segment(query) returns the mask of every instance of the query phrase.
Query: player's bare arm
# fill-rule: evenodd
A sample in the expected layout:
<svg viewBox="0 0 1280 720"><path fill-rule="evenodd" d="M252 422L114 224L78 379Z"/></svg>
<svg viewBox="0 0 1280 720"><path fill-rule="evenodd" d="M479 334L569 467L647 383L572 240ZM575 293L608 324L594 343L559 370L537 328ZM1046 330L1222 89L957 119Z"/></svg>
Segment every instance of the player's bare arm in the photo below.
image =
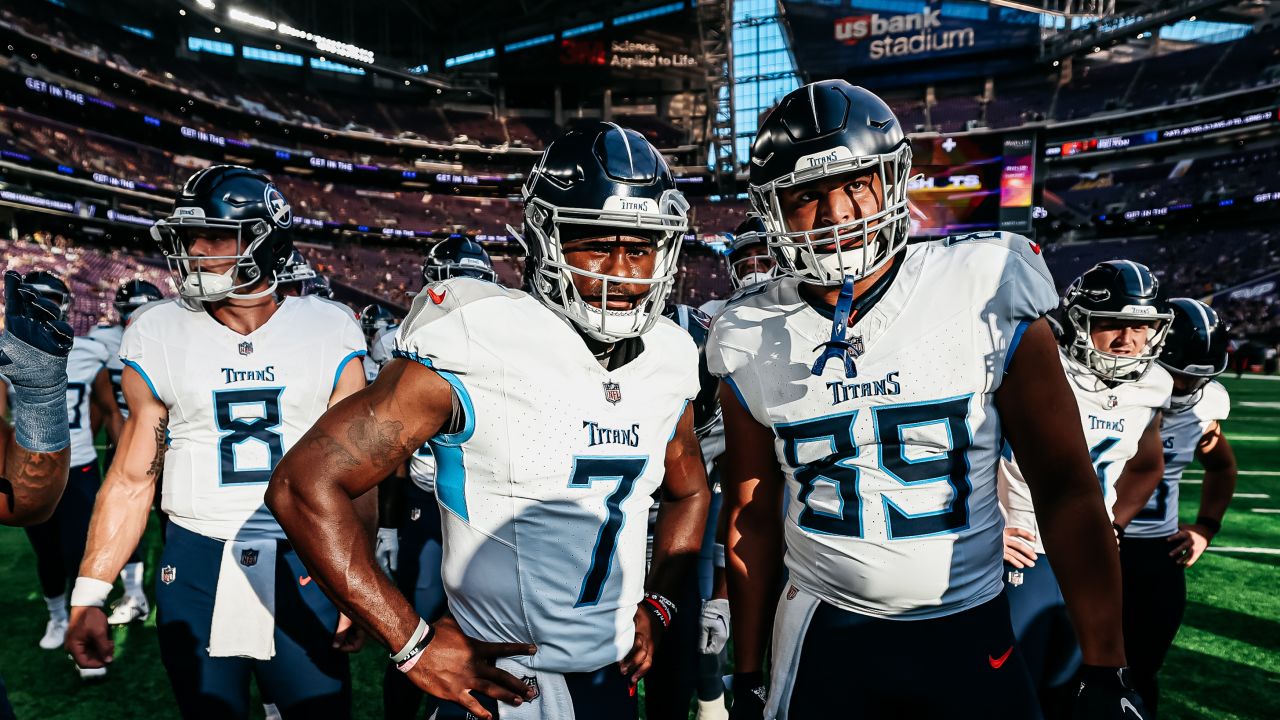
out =
<svg viewBox="0 0 1280 720"><path fill-rule="evenodd" d="M120 382L131 413L124 423L115 456L97 495L86 546L73 596L70 621L66 637L66 648L80 668L102 667L113 660L114 644L107 629L107 619L102 607L114 579L120 572L144 532L158 480L163 470L169 409L151 393L145 379L133 368L126 366ZM97 589L94 599L80 596L81 587Z"/></svg>
<svg viewBox="0 0 1280 720"><path fill-rule="evenodd" d="M332 407L343 399L367 386L360 358L352 358L342 370L329 400L328 407ZM346 652L358 652L364 645L364 635L360 627L354 624L346 614L340 613L335 633L335 641L340 649ZM355 500L357 511L362 520L367 535L373 537L376 529L378 506L378 495L376 491L366 493Z"/></svg>
<svg viewBox="0 0 1280 720"><path fill-rule="evenodd" d="M782 560L782 513L783 475L774 451L774 435L749 413L726 383L720 385L720 398L725 424L727 449L722 472L724 520L726 526L725 569L732 612L731 625L734 642L734 665L736 673L761 673L781 574Z"/></svg>
<svg viewBox="0 0 1280 720"><path fill-rule="evenodd" d="M687 406L677 425L676 434L667 447L662 493L654 535L652 563L646 581L646 590L667 597L679 596L681 584L693 581L695 565L699 552L710 499L710 492L700 446L694 431L693 409ZM622 672L635 683L647 673L661 635L662 625L650 610L642 606L636 612L636 638L632 650L620 663ZM685 612L694 612L693 607L679 609Z"/></svg>
<svg viewBox="0 0 1280 720"><path fill-rule="evenodd" d="M1136 454L1126 464L1116 484L1117 499L1113 509L1114 521L1120 528L1125 528L1142 509L1158 486L1164 474L1164 450L1160 431L1163 413L1157 412L1139 440Z"/></svg>
<svg viewBox="0 0 1280 720"><path fill-rule="evenodd" d="M1238 470L1234 453L1219 423L1214 422L1202 437L1197 446L1195 456L1204 469L1204 474L1199 511L1195 523L1180 523L1178 532L1169 538L1171 545L1170 556L1177 558L1180 564L1190 567L1198 560L1220 528L1222 520L1234 494L1238 475Z"/></svg>
<svg viewBox="0 0 1280 720"><path fill-rule="evenodd" d="M14 430L5 419L0 418L0 467L4 468L0 481L0 525L17 526L33 525L47 520L55 509L65 487L69 466L69 447L53 452L35 452L27 450L14 440Z"/></svg>
<svg viewBox="0 0 1280 720"><path fill-rule="evenodd" d="M1118 550L1078 417L1078 406L1061 369L1056 341L1047 322L1042 317L1027 328L996 396L1003 428L1029 486L1047 554L1054 558L1054 567L1087 665L1119 667L1126 665L1121 625L1121 583Z"/></svg>
<svg viewBox="0 0 1280 720"><path fill-rule="evenodd" d="M103 425L112 444L117 444L120 440L121 434L123 430L124 418L119 408L108 371L104 368L94 379L91 392L91 415L100 418Z"/></svg>
<svg viewBox="0 0 1280 720"><path fill-rule="evenodd" d="M454 411L453 390L446 380L423 365L398 358L388 363L372 385L342 400L323 415L277 465L265 497L267 503L316 580L341 609L392 650L404 647L421 621L410 604L375 563L373 546L355 501L392 473L410 454L449 423ZM521 644L490 644L467 639L448 617L431 625L434 636L408 675L417 685L436 697L457 702L482 719L490 716L468 692L472 689L508 703L518 703L529 689L519 680L493 667L493 658L533 653L532 646Z"/></svg>

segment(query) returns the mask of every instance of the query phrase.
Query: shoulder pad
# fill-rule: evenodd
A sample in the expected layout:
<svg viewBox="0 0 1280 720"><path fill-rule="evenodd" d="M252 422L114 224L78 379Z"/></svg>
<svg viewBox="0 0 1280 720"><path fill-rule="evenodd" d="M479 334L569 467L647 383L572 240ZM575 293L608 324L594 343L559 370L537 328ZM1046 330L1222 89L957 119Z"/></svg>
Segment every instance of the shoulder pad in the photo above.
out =
<svg viewBox="0 0 1280 720"><path fill-rule="evenodd" d="M426 286L414 299L410 312L401 326L402 335L409 328L423 325L472 303L495 297L504 297L515 299L525 295L522 291L508 289L496 284L467 277L454 277Z"/></svg>
<svg viewBox="0 0 1280 720"><path fill-rule="evenodd" d="M981 231L963 235L951 236L942 239L942 244L947 247L963 244L974 244L979 243L1000 246L1020 254L1029 252L1034 255L1041 255L1043 249L1041 245L1026 237L1015 233L1000 231Z"/></svg>

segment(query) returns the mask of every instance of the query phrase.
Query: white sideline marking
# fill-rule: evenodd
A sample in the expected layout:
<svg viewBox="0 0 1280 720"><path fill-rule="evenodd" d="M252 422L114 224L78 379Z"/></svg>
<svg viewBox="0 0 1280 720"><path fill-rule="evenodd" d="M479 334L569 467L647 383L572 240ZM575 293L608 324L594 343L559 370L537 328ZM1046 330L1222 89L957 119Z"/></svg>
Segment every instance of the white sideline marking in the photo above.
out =
<svg viewBox="0 0 1280 720"><path fill-rule="evenodd" d="M1244 476L1262 476L1269 477L1280 476L1280 471L1250 470L1239 470L1237 474ZM1203 475L1203 469L1194 468L1184 470L1184 474Z"/></svg>
<svg viewBox="0 0 1280 720"><path fill-rule="evenodd" d="M1280 514L1280 509L1274 508L1253 508L1252 512L1264 514Z"/></svg>
<svg viewBox="0 0 1280 720"><path fill-rule="evenodd" d="M1220 547L1210 546L1206 549L1211 552L1246 554L1280 555L1280 549L1255 547Z"/></svg>
<svg viewBox="0 0 1280 720"><path fill-rule="evenodd" d="M1266 499L1270 497L1270 495L1263 493L1236 493L1232 496L1235 498L1256 499Z"/></svg>

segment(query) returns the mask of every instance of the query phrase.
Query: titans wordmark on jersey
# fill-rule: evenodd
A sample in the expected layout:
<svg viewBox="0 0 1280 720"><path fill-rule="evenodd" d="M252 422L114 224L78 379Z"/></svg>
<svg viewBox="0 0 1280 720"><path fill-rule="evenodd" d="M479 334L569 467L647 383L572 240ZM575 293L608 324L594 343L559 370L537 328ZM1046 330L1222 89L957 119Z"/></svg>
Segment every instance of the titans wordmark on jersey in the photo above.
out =
<svg viewBox="0 0 1280 720"><path fill-rule="evenodd" d="M314 296L286 298L269 320L255 331L242 336L219 323L205 311L191 311L175 300L156 302L136 311L123 337L120 353L124 363L139 372L169 412L169 447L164 461L162 507L172 521L189 531L220 540L285 536L262 500L273 469L286 452L325 411L341 371L350 360L366 353L360 328L345 307Z"/></svg>
<svg viewBox="0 0 1280 720"><path fill-rule="evenodd" d="M1144 538L1163 538L1173 535L1178 529L1179 486L1184 470L1194 458L1200 440L1213 424L1227 419L1230 409L1230 398L1227 391L1220 383L1213 381L1205 386L1201 399L1193 406L1181 412L1168 412L1164 414L1161 432L1165 465L1163 478L1151 498L1126 529L1126 536Z"/></svg>
<svg viewBox="0 0 1280 720"><path fill-rule="evenodd" d="M896 262L896 276L878 302L848 330L855 355L856 377L846 378L842 362L830 362L821 376L811 374L817 345L831 339L831 319L800 298L798 280L787 278L741 290L713 322L707 357L712 372L726 379L754 418L775 433L775 452L786 478L789 501L785 530L790 581L836 607L875 616L921 618L948 615L989 600L1000 592L1001 522L996 499L995 467L1002 436L993 398L1023 330L1057 303L1052 280L1036 245L1021 236L1004 233L979 233L908 246Z"/></svg>
<svg viewBox="0 0 1280 720"><path fill-rule="evenodd" d="M532 642L540 649L528 662L534 669L563 673L595 670L622 659L633 644L635 607L644 594L646 514L652 494L663 482L666 448L688 401L698 393L698 359L695 344L683 329L663 317L643 338L644 350L619 370L604 370L571 325L530 295L471 278L452 278L419 295L397 337L395 353L430 366L451 383L467 411L465 427L456 433L431 439L444 538L442 576L452 613L467 634L487 641Z"/></svg>
<svg viewBox="0 0 1280 720"><path fill-rule="evenodd" d="M1140 438L1157 413L1168 405L1172 389L1172 378L1163 368L1154 364L1141 380L1108 386L1087 369L1060 350L1059 356L1078 406L1087 446L1104 495L1104 501L1110 516L1116 500L1115 485L1126 463L1136 454ZM1035 547L1036 553L1044 553L1029 489L1011 451L1006 446L1000 465L1000 498L1007 515L1007 525L1028 530L1036 535Z"/></svg>

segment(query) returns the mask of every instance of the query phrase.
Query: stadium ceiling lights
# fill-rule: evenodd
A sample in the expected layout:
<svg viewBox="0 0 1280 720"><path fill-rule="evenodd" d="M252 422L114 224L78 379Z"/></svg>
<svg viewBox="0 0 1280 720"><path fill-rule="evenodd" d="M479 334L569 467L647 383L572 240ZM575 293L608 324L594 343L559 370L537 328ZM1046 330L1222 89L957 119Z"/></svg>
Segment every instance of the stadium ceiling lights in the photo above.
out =
<svg viewBox="0 0 1280 720"><path fill-rule="evenodd" d="M269 19L236 7L232 7L227 9L227 17L232 21L267 31L271 31L312 43L318 51L369 64L374 64L375 56L373 51L298 29L283 23L278 23ZM197 0L198 4L208 9L214 9L216 5L210 0Z"/></svg>

